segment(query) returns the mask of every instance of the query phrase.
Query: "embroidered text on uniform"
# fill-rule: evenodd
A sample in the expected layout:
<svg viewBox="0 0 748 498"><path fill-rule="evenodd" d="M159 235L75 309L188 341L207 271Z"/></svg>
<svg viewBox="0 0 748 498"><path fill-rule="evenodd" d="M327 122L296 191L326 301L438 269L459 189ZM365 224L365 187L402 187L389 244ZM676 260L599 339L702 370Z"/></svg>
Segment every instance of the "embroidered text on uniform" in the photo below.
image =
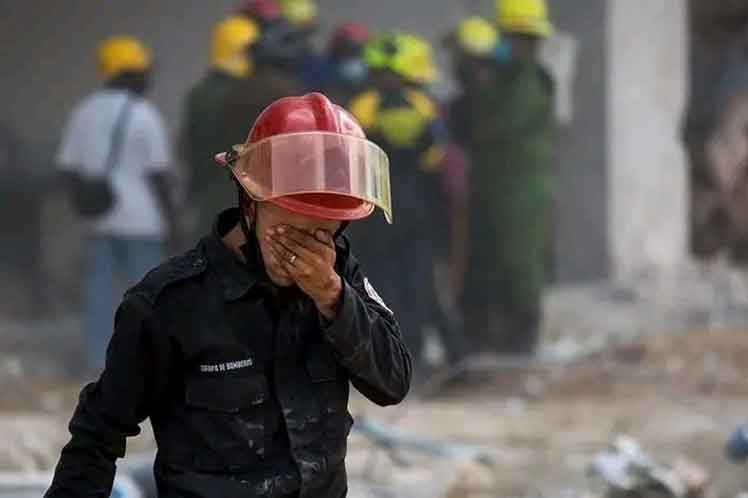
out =
<svg viewBox="0 0 748 498"><path fill-rule="evenodd" d="M250 358L238 361L221 363L215 364L200 364L200 371L205 373L229 371L238 369L251 367L253 364L253 360Z"/></svg>

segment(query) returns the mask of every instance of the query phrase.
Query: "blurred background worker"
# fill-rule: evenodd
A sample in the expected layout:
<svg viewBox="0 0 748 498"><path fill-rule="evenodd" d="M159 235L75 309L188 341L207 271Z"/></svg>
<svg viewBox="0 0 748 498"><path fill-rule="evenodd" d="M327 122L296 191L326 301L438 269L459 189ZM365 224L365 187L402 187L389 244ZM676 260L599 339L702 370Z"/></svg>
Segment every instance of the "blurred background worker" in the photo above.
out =
<svg viewBox="0 0 748 498"><path fill-rule="evenodd" d="M296 76L302 83L307 91L319 91L324 88L324 83L327 78L325 60L314 45L314 37L319 29L319 10L317 4L312 0L281 0L280 3L283 19L291 26L294 38L299 48L294 65Z"/></svg>
<svg viewBox="0 0 748 498"><path fill-rule="evenodd" d="M449 276L451 290L454 300L460 301L464 290L464 282L468 261L469 214L471 189L469 181L470 159L467 150L468 142L467 131L469 127L468 101L483 80L488 83L492 82L501 46L498 31L491 22L483 18L475 16L459 22L455 29L448 33L444 41L444 45L450 55L455 81L460 85L460 93L443 107L443 115L449 131L450 142L445 157L442 176L444 193L449 211Z"/></svg>
<svg viewBox="0 0 748 498"><path fill-rule="evenodd" d="M281 20L275 24L269 25L262 32L258 40L249 48L254 67L252 76L241 81L227 94L221 114L223 120L222 128L232 130L232 133L245 136L250 132L249 125L272 102L282 97L304 93L304 87L297 77L294 64L302 50L294 29L288 23Z"/></svg>
<svg viewBox="0 0 748 498"><path fill-rule="evenodd" d="M552 29L543 0L503 0L498 3L498 23L504 43L509 46L509 57L492 71L487 64L474 57L465 59L462 79L468 88L452 114L458 125L452 128L464 129L473 163L469 259L464 292L466 331L476 336L471 339L481 350L520 354L531 353L537 344L541 314L542 288L545 280L546 252L552 188L551 160L553 139L553 90L550 77L538 62L537 53L540 41L551 34Z"/></svg>
<svg viewBox="0 0 748 498"><path fill-rule="evenodd" d="M448 34L445 40L445 45L449 52L455 79L460 87L459 94L447 105L447 122L451 139L464 146L469 143L470 118L468 105L480 89L489 87L493 84L498 64L508 55L508 43L501 43L498 29L489 20L476 16L460 21L453 31Z"/></svg>
<svg viewBox="0 0 748 498"><path fill-rule="evenodd" d="M184 125L180 139L180 149L190 169L188 197L195 210L193 233L200 235L207 233L216 214L226 207L225 202L233 191L231 184L218 176L211 167L214 150L227 150L231 145L240 141L241 135L223 127L223 112L226 95L242 80L250 76L253 69L249 52L251 44L258 40L260 33L256 23L244 17L234 16L219 23L214 29L211 50L211 67L201 81L191 89L186 99Z"/></svg>
<svg viewBox="0 0 748 498"><path fill-rule="evenodd" d="M440 125L437 106L433 99L418 88L436 80L437 74L428 43L411 34L388 32L376 36L367 44L364 54L371 71L371 88L354 97L349 108L362 125L371 139L385 150L390 158L391 179L394 194L400 201L398 212L402 213L391 227L386 227L382 219L370 219L351 230L362 264L372 272L382 275L380 286L382 297L392 305L401 322L405 340L413 356L416 369L423 375L423 365L419 363L422 355L423 329L429 321L435 300L433 275L434 249L436 242L434 217L438 215L434 203L439 168L444 154L444 139Z"/></svg>
<svg viewBox="0 0 748 498"><path fill-rule="evenodd" d="M152 54L139 40L125 36L109 38L98 47L98 67L104 86L85 98L75 107L67 123L57 155L57 161L65 182L70 187L74 208L89 222L85 253L86 268L83 285L89 369L100 369L103 365L106 345L109 339L115 302L115 289L132 285L162 259L170 228L175 226L175 214L167 186L171 172L171 155L166 132L159 112L144 96L149 85ZM121 286L115 286L115 275L122 278Z"/></svg>
<svg viewBox="0 0 748 498"><path fill-rule="evenodd" d="M367 82L369 69L364 58L364 48L370 37L370 31L364 24L352 22L339 25L334 31L327 47L326 74L324 85L326 93L335 101L348 104L353 96L361 92Z"/></svg>

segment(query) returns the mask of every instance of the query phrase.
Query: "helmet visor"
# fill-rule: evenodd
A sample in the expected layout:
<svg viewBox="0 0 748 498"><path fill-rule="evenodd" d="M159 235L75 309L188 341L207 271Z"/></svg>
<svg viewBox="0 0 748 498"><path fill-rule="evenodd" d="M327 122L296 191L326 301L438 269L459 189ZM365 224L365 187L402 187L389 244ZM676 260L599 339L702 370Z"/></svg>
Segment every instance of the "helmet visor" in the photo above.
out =
<svg viewBox="0 0 748 498"><path fill-rule="evenodd" d="M374 143L362 138L326 132L304 132L274 136L253 144L237 145L224 161L231 169L235 177L254 200L265 201L281 197L303 194L327 194L350 197L373 204L381 208L388 222L392 224L392 210L388 159L386 153Z"/></svg>

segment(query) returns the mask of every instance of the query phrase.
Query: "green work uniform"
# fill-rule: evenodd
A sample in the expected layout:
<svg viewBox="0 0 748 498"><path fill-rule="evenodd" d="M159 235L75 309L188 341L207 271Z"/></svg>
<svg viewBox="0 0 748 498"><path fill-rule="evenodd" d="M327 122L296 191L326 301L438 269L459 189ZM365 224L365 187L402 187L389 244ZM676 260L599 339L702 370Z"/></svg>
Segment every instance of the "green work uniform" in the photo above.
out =
<svg viewBox="0 0 748 498"><path fill-rule="evenodd" d="M550 79L541 67L533 62L516 60L499 65L494 84L475 91L462 102L469 117L470 129L468 140L473 161L469 261L465 291L466 331L480 349L512 353L526 353L532 351L537 341L542 292L545 276L547 238L552 192L553 97Z"/></svg>

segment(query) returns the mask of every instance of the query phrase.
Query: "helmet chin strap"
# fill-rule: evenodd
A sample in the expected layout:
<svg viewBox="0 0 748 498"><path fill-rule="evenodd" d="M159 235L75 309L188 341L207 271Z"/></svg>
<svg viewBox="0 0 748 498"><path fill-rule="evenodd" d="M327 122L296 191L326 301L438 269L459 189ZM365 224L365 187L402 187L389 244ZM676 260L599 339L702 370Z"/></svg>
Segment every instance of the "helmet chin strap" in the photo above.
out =
<svg viewBox="0 0 748 498"><path fill-rule="evenodd" d="M240 227L245 237L246 241L241 248L244 257L247 262L256 261L261 271L263 280L269 280L259 245L259 241L256 235L256 220L257 212L255 207L255 213L248 225L246 213L249 211L252 201L248 197L239 183L235 182L237 187L238 201L240 216Z"/></svg>
<svg viewBox="0 0 748 498"><path fill-rule="evenodd" d="M334 239L338 239L344 232L350 222L348 221L343 221L340 226L336 231L334 235L333 236Z"/></svg>
<svg viewBox="0 0 748 498"><path fill-rule="evenodd" d="M235 181L237 189L239 212L240 210L240 227L248 243L252 241L254 237L252 236L256 230L256 211L254 216L251 221L251 227L247 222L247 218L246 213L249 209L251 201L248 198L241 185Z"/></svg>

